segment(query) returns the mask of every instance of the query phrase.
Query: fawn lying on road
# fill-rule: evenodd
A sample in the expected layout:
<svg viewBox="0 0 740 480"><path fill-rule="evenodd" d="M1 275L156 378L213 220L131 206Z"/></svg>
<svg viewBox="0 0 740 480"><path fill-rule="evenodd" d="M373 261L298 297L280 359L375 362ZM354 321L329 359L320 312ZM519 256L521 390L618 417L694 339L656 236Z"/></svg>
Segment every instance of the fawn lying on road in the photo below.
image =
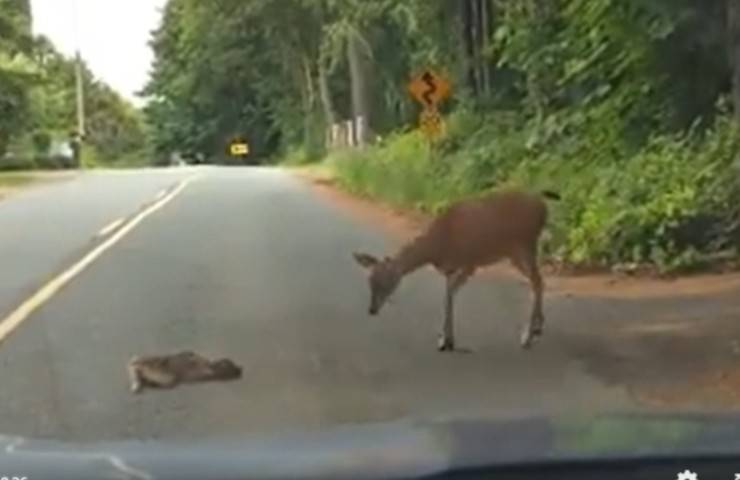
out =
<svg viewBox="0 0 740 480"><path fill-rule="evenodd" d="M228 359L221 359L212 361L191 351L186 351L170 355L140 357L134 356L127 365L131 392L136 393L141 391L143 387L160 388L173 388L182 383L189 383L219 380L233 380L241 377L242 369L232 361Z"/></svg>
<svg viewBox="0 0 740 480"><path fill-rule="evenodd" d="M530 282L534 298L531 316L521 335L521 346L528 349L542 333L545 319L542 309L543 283L539 270L537 258L539 238L546 223L548 212L544 198L559 200L559 194L544 191L541 195L512 190L494 193L486 197L466 200L454 204L434 220L422 234L404 246L393 256L380 259L365 253L354 253L355 260L369 271L369 283L371 294L369 314L376 315L389 297L398 287L402 278L423 266L430 264L446 277L446 296L444 325L437 345L440 351L454 350L453 309L454 295L477 268L493 264L505 258L510 259L514 265Z"/></svg>

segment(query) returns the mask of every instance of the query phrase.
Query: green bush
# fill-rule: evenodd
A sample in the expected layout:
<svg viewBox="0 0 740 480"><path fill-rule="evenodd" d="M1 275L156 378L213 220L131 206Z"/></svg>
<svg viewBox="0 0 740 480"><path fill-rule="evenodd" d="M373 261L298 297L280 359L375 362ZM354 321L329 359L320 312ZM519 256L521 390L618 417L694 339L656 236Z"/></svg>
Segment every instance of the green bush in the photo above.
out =
<svg viewBox="0 0 740 480"><path fill-rule="evenodd" d="M7 171L30 170L36 167L32 157L29 155L19 155L12 152L9 152L0 157L0 171Z"/></svg>
<svg viewBox="0 0 740 480"><path fill-rule="evenodd" d="M80 155L80 159L81 167L87 169L99 168L99 167L103 166L103 162L100 157L99 153L96 147L89 144L83 143Z"/></svg>
<svg viewBox="0 0 740 480"><path fill-rule="evenodd" d="M282 163L289 166L299 166L306 165L320 161L322 157L322 154L314 155L310 155L308 151L304 148L291 148L286 154L282 156Z"/></svg>
<svg viewBox="0 0 740 480"><path fill-rule="evenodd" d="M132 151L122 155L113 162L109 166L113 168L142 168L153 165L151 161L150 163L151 154L142 148L141 150L136 151Z"/></svg>
<svg viewBox="0 0 740 480"><path fill-rule="evenodd" d="M333 154L328 161L337 171L339 181L350 191L380 199L397 206L410 206L426 210L436 210L459 196L465 190L463 180L458 174L459 169L449 162L447 157L440 156L431 151L424 138L416 132L397 134L387 138L381 146L367 147L361 150L346 150Z"/></svg>
<svg viewBox="0 0 740 480"><path fill-rule="evenodd" d="M34 166L36 169L47 170L55 170L59 169L72 168L73 160L62 156L54 155L37 155L34 160Z"/></svg>

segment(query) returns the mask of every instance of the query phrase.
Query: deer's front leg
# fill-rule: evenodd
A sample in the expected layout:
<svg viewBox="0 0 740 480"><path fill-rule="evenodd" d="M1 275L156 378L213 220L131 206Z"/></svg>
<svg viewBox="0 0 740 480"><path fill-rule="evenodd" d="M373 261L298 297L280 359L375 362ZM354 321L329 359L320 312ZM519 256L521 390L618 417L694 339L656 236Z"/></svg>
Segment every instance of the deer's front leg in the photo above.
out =
<svg viewBox="0 0 740 480"><path fill-rule="evenodd" d="M445 316L442 331L438 341L438 351L452 351L455 349L454 330L454 297L459 289L463 285L474 271L470 269L456 271L451 274L446 275L445 312Z"/></svg>
<svg viewBox="0 0 740 480"><path fill-rule="evenodd" d="M529 323L525 328L522 334L521 343L522 348L527 349L531 348L535 342L542 336L545 320L543 310L543 292L544 288L542 279L538 269L535 265L530 276L533 300L532 312L530 318Z"/></svg>
<svg viewBox="0 0 740 480"><path fill-rule="evenodd" d="M448 277L447 281L445 299L445 315L441 335L439 336L437 349L440 351L450 351L454 350L454 327L453 323L454 307L454 292L450 287L450 281Z"/></svg>

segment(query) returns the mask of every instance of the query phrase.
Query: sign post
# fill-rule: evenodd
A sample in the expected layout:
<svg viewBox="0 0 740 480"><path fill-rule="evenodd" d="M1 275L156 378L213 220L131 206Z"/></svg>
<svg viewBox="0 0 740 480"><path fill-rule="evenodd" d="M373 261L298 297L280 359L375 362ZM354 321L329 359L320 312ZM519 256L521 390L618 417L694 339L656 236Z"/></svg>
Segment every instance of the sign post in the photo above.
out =
<svg viewBox="0 0 740 480"><path fill-rule="evenodd" d="M438 109L438 104L450 96L451 89L449 81L443 76L431 70L427 69L413 78L408 85L408 89L413 98L419 102L423 108L419 118L419 127L429 140L431 145L444 134L444 123Z"/></svg>

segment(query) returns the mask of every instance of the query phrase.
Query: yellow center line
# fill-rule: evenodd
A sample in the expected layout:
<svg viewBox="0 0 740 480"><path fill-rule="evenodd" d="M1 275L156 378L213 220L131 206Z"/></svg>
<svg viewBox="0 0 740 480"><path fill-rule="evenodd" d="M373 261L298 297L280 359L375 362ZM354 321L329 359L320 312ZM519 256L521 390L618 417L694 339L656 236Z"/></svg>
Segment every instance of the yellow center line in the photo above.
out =
<svg viewBox="0 0 740 480"><path fill-rule="evenodd" d="M68 283L81 273L104 253L121 240L146 218L165 206L186 188L188 184L197 177L194 175L183 180L168 194L142 211L111 236L93 249L76 263L43 286L21 304L12 312L0 322L0 343L4 342L11 333L17 328L36 310L47 302Z"/></svg>

